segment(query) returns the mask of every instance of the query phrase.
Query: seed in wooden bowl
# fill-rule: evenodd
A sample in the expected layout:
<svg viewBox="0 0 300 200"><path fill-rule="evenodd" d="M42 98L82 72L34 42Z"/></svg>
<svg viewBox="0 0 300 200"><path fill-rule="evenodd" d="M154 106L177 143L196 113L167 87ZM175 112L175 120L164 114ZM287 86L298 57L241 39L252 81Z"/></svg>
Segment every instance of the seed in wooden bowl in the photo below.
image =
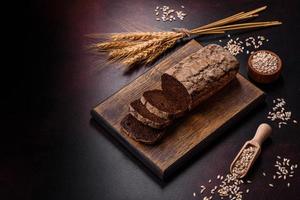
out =
<svg viewBox="0 0 300 200"><path fill-rule="evenodd" d="M253 55L251 62L253 68L259 72L263 73L270 74L274 73L278 68L278 61L277 57L265 51L261 51Z"/></svg>
<svg viewBox="0 0 300 200"><path fill-rule="evenodd" d="M248 62L248 73L251 78L257 82L262 83L269 83L274 81L279 78L280 75L282 70L282 64L281 60L279 56L273 52L266 50L262 50L255 52L249 57Z"/></svg>

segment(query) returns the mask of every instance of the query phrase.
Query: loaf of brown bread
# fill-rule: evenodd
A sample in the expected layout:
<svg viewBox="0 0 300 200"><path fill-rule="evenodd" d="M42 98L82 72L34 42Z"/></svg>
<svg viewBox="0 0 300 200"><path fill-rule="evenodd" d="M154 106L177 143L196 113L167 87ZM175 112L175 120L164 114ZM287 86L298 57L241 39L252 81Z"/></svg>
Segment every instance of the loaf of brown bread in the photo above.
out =
<svg viewBox="0 0 300 200"><path fill-rule="evenodd" d="M235 78L237 73L239 69L239 63L235 57L228 51L222 47L216 44L212 44L204 47L198 51L187 57L181 61L176 65L167 70L161 77L162 87L163 91L170 94L179 93L186 94L186 97L190 99L189 109L192 109L224 87L228 83Z"/></svg>
<svg viewBox="0 0 300 200"><path fill-rule="evenodd" d="M236 58L225 49L218 45L213 44L204 47L181 61L176 65L168 69L161 77L161 84L162 90L152 90L144 92L140 100L133 101L130 105L130 114L125 117L121 123L122 128L125 133L137 141L150 144L155 144L165 132L159 128L164 128L169 125L171 121L183 115L188 111L194 108L214 94L235 78L239 68L239 64Z"/></svg>

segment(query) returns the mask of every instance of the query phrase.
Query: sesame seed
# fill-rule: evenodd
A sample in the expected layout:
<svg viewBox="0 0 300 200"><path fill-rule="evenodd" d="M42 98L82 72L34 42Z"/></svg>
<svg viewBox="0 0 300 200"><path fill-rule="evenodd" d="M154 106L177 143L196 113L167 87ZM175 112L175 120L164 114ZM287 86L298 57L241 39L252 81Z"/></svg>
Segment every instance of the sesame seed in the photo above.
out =
<svg viewBox="0 0 300 200"><path fill-rule="evenodd" d="M196 197L196 193L194 191L193 196Z"/></svg>
<svg viewBox="0 0 300 200"><path fill-rule="evenodd" d="M270 183L269 185L270 187L274 187L274 185Z"/></svg>

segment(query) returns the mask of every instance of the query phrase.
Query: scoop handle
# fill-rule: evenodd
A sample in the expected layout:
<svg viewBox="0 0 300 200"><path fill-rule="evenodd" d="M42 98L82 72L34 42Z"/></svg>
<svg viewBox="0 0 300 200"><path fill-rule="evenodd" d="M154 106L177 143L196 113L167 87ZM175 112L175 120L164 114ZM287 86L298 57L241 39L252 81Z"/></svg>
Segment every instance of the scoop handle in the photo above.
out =
<svg viewBox="0 0 300 200"><path fill-rule="evenodd" d="M262 145L263 141L269 137L272 131L272 130L271 126L265 123L262 123L262 125L261 123L257 129L256 133L252 140L253 141L254 141L260 145Z"/></svg>

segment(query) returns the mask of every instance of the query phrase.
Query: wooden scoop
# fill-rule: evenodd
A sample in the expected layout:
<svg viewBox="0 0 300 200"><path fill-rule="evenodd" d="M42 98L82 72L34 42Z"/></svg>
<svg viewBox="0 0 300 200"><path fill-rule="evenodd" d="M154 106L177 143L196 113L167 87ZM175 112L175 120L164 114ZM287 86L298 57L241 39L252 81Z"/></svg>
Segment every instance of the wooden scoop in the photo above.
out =
<svg viewBox="0 0 300 200"><path fill-rule="evenodd" d="M261 151L261 146L264 140L269 137L272 131L272 130L271 126L265 123L259 125L255 135L252 140L247 141L239 152L230 166L230 171L232 174L236 174L239 178L243 178L247 173L259 155Z"/></svg>

